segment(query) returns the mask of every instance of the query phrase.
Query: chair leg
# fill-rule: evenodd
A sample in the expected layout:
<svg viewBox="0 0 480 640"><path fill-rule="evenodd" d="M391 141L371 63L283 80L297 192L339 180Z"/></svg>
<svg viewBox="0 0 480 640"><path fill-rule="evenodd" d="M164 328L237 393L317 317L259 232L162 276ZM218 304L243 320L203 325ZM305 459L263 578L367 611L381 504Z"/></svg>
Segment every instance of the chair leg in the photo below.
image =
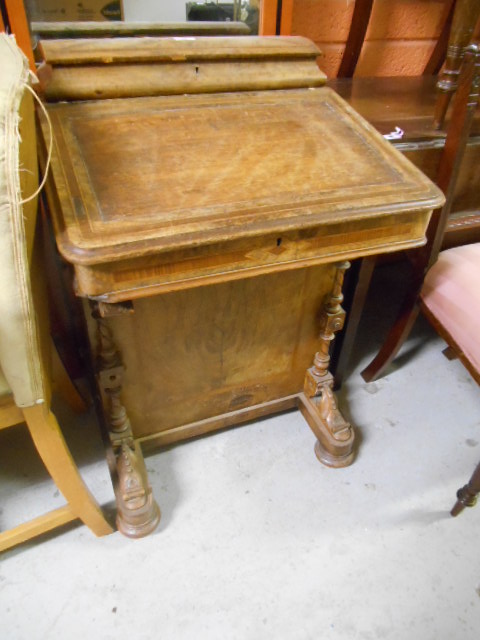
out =
<svg viewBox="0 0 480 640"><path fill-rule="evenodd" d="M35 445L47 469L55 483L69 504L71 511L80 519L98 536L106 535L113 532L112 528L107 522L98 504L84 483L61 432L55 416L44 403L30 407L22 408L25 420Z"/></svg>
<svg viewBox="0 0 480 640"><path fill-rule="evenodd" d="M367 383L375 380L380 377L392 361L408 336L419 313L420 308L419 297L420 287L416 286L407 294L399 313L387 337L377 355L372 361L361 373L362 376Z"/></svg>
<svg viewBox="0 0 480 640"><path fill-rule="evenodd" d="M457 492L457 500L451 511L451 515L454 517L461 513L465 507L472 507L476 504L477 498L477 494L480 493L480 462L474 472L467 485L466 485Z"/></svg>

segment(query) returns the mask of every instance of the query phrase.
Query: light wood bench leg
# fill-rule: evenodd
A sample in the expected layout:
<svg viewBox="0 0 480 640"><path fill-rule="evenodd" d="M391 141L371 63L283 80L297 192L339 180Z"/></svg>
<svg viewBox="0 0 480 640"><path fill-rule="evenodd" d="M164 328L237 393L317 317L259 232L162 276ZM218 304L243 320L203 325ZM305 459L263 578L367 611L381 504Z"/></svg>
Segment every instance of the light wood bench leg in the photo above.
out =
<svg viewBox="0 0 480 640"><path fill-rule="evenodd" d="M45 404L40 404L32 407L23 408L24 418L39 454L56 485L66 499L73 514L80 519L99 537L114 532L106 520L99 506L82 479L61 432L56 418Z"/></svg>
<svg viewBox="0 0 480 640"><path fill-rule="evenodd" d="M33 538L70 522L77 518L72 512L68 504L55 510L42 515L16 527L0 533L0 552L13 547Z"/></svg>

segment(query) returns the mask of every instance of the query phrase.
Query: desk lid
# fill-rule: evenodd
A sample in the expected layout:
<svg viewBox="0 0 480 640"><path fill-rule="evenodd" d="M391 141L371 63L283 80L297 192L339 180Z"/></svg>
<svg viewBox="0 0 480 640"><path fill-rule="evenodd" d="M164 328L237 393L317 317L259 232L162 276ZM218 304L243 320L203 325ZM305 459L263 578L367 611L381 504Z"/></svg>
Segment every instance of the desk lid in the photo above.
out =
<svg viewBox="0 0 480 640"><path fill-rule="evenodd" d="M442 206L444 199L439 189L386 141L331 90L325 88L125 99L49 106L55 139L52 173L63 216L56 221L59 249L69 261L79 264L96 264L188 247L337 222L429 210Z"/></svg>

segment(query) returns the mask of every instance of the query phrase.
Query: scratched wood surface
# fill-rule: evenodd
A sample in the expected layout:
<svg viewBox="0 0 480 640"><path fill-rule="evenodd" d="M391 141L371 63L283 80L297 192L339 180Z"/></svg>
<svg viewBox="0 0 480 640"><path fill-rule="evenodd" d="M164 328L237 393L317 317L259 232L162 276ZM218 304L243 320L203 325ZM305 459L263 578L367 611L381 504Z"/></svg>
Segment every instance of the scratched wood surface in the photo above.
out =
<svg viewBox="0 0 480 640"><path fill-rule="evenodd" d="M108 322L126 368L122 395L136 438L149 440L162 436L164 444L295 406L307 370L318 347L319 313L326 294L331 290L336 261L417 246L424 242L424 233L432 209L443 204L442 193L331 90L320 86L325 79L318 69L308 78L303 63L315 64L316 49L302 41L275 39L240 38L221 51L221 39L204 47L183 42L162 52L145 42L126 82L146 63L160 75L179 58L187 76L178 76L175 92L188 94L149 97L134 89L130 98L47 104L55 137L51 174L47 188L59 250L75 269L77 294L111 303L133 301L134 314L109 317ZM46 50L48 63L53 65L51 83L60 69L90 71L89 90L94 90L99 65L102 79L131 60L113 50L119 43L104 43L102 51L77 42L77 50ZM199 95L190 84L198 66L200 78L216 65L223 82ZM258 81L259 91L244 91L240 70L244 62ZM90 319L90 341L95 352L96 332ZM65 84L65 96L76 97ZM43 122L44 139L49 132Z"/></svg>
<svg viewBox="0 0 480 640"><path fill-rule="evenodd" d="M143 286L204 278L225 277L252 269L252 276L271 269L296 267L421 244L428 213L443 200L439 190L354 113L335 93L327 89L133 99L48 106L56 141L51 170L60 207L56 212L57 242L64 257L78 267L80 292L88 296L123 292L128 297L136 279ZM145 268L146 282L141 278L142 260Z"/></svg>
<svg viewBox="0 0 480 640"><path fill-rule="evenodd" d="M180 427L191 423L299 393L302 389L305 373L318 346L319 314L323 299L332 286L333 270L332 264L187 290L136 300L133 314L108 319L126 366L122 397L129 415L135 437L142 437ZM90 319L91 342L95 349L96 339L95 327Z"/></svg>
<svg viewBox="0 0 480 640"><path fill-rule="evenodd" d="M140 96L273 89L320 86L326 82L326 76L318 68L316 60L320 52L311 41L298 37L283 38L255 37L179 37L165 38L144 37L140 38L125 38L54 40L41 41L39 45L40 58L45 61L38 72L47 101L101 99Z"/></svg>
<svg viewBox="0 0 480 640"><path fill-rule="evenodd" d="M44 60L51 65L71 65L78 66L98 63L113 64L130 60L136 62L157 62L193 60L208 60L269 59L275 59L316 57L321 53L312 41L302 37L264 37L248 36L240 38L219 36L220 37L168 37L164 38L146 37L139 38L77 39L58 39L42 41L40 45Z"/></svg>
<svg viewBox="0 0 480 640"><path fill-rule="evenodd" d="M430 178L435 179L445 139L445 127L441 130L434 130L434 114L437 95L436 84L437 76L421 76L419 77L387 78L357 78L353 81L342 79L329 80L328 85L348 101L350 105L377 129L381 134L387 134L399 127L404 133L401 139L390 141L393 145ZM477 109L464 159L456 185L451 214L444 240L444 247L457 246L462 244L480 241L480 193L478 187L480 180L480 110ZM451 115L447 112L446 126ZM382 96L382 100L378 100L377 96Z"/></svg>
<svg viewBox="0 0 480 640"><path fill-rule="evenodd" d="M161 36L204 36L221 35L225 36L240 35L244 36L250 34L250 29L245 23L236 21L224 22L205 21L197 22L131 22L117 21L94 22L90 21L76 22L31 22L31 30L33 35L41 39L49 39L118 37Z"/></svg>

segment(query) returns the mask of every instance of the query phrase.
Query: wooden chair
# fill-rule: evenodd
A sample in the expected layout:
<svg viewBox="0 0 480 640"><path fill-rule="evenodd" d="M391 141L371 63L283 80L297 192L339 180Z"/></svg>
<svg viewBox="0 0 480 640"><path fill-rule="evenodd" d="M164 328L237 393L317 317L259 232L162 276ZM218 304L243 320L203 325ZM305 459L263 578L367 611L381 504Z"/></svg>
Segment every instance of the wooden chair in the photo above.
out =
<svg viewBox="0 0 480 640"><path fill-rule="evenodd" d="M0 304L2 311L0 319L0 430L25 421L39 454L56 485L67 500L67 505L0 534L0 552L40 534L79 518L97 535L104 535L112 532L97 503L86 487L74 462L50 407L51 391L49 357L50 344L42 272L41 246L36 233L36 197L24 199L27 195L34 194L38 184L36 146L32 98L26 87L28 80L28 61L10 37L0 33L0 166L0 267L2 285L0 289Z"/></svg>
<svg viewBox="0 0 480 640"><path fill-rule="evenodd" d="M420 296L420 309L432 325L466 367L476 382L480 385L480 335L478 329L478 319L480 315L480 243L448 249L440 253L438 259L428 272L425 278ZM457 501L451 512L453 516L457 515L467 506L474 506L477 495L480 491L480 463L468 483L457 492Z"/></svg>
<svg viewBox="0 0 480 640"><path fill-rule="evenodd" d="M373 0L362 0L356 3L349 36L338 75L352 85L332 84L347 100L355 93L359 102L350 98L351 105L356 108L382 132L390 130L396 121L405 131L405 137L399 142L392 143L433 180L439 179L446 135L437 130L444 125L448 104L458 85L458 77L464 49L469 43L480 15L480 0L448 0L445 4L442 30L436 46L425 68L423 78L367 79L352 79L368 26ZM480 240L480 214L475 172L469 171L469 167L478 165L480 154L479 136L480 128L478 117L469 124L471 136L465 142L469 163L465 162L448 185L451 190L445 229L442 235L442 246L446 248ZM377 260L373 258L352 265L345 287L345 306L348 311L345 331L335 345L332 359L336 386L341 385L347 369L363 307ZM365 101L365 91L354 86L365 83L373 98L371 103L378 103L371 112L361 111ZM361 373L368 382L380 376L380 353L376 365ZM389 115L390 121L377 121L381 110ZM438 80L430 74L437 74L445 60L444 68ZM433 96L434 80L437 87L437 99ZM394 94L401 96L399 105L395 100ZM392 83L399 86L390 94ZM383 372L395 354L382 367ZM383 103L388 104L388 109L382 108ZM397 106L401 115L395 115Z"/></svg>
<svg viewBox="0 0 480 640"><path fill-rule="evenodd" d="M433 180L437 175L445 134L442 129L447 106L456 87L463 49L470 43L480 15L480 0L445 0L441 33L421 76L387 77L359 77L354 74L360 57L370 20L374 0L356 0L349 34L337 77L328 83L357 111L384 135L396 130L396 126L403 132L400 139L392 139L392 144ZM459 177L447 229L444 238L444 246L455 246L469 242L480 242L480 203L478 192L473 185L480 177L480 169L468 169L466 164ZM480 116L473 123L467 151L472 167L480 165ZM442 74L438 75L443 64Z"/></svg>
<svg viewBox="0 0 480 640"><path fill-rule="evenodd" d="M418 314L421 311L466 367L476 382L480 385L480 336L478 330L478 319L480 315L480 243L459 246L440 252L454 193L456 179L464 154L474 113L478 103L480 87L480 49L473 44L466 51L445 144L441 159L437 182L446 195L446 203L440 211L434 212L427 233L427 243L425 247L412 253L413 265L413 279L398 316L377 356L361 374L368 383L381 375L393 359L409 333ZM477 495L480 491L480 463L476 468L469 482L457 492L457 500L451 512L451 516L456 516L467 506L474 506ZM360 279L363 288L357 295L365 296L374 262L364 261L364 272Z"/></svg>
<svg viewBox="0 0 480 640"><path fill-rule="evenodd" d="M480 0L456 0L456 2L450 2L450 12L452 16L452 23L444 67L437 84L439 95L436 106L434 123L435 129L440 129L443 125L450 100L457 87L464 49L472 40L474 30L480 15Z"/></svg>
<svg viewBox="0 0 480 640"><path fill-rule="evenodd" d="M434 212L427 233L427 244L421 249L411 254L413 269L412 281L397 318L379 352L372 362L363 370L362 375L367 382L373 381L382 375L408 336L420 309L421 293L425 276L438 258L452 203L456 180L464 154L474 113L478 103L480 63L477 45L472 45L467 49L445 144L441 159L437 183L446 195L446 203L440 212Z"/></svg>
<svg viewBox="0 0 480 640"><path fill-rule="evenodd" d="M480 14L480 2L476 0L445 0L441 29L439 37L423 72L424 76L437 75L445 62L445 67L441 77L438 82L438 87L450 98L456 88L463 50L471 41L474 30ZM371 16L374 0L356 0L353 13L349 32L337 77L342 78L353 78L365 39ZM438 122L443 122L449 98L444 101L443 107L438 110Z"/></svg>

